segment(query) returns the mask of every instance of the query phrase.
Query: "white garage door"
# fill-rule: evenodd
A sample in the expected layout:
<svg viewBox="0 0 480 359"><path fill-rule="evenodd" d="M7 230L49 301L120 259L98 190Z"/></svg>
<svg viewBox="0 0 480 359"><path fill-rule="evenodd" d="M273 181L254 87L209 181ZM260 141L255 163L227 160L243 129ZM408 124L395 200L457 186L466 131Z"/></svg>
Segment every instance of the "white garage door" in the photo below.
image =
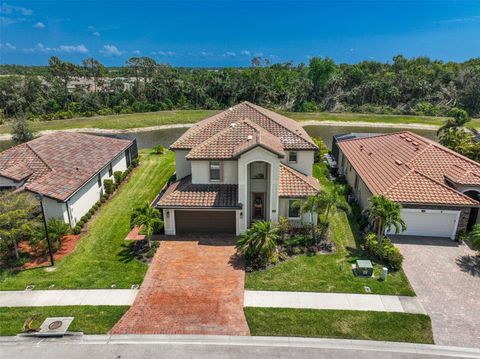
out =
<svg viewBox="0 0 480 359"><path fill-rule="evenodd" d="M401 235L423 236L436 237L446 237L454 239L458 222L460 211L435 210L425 209L427 210L406 209L402 209L402 217L407 226L407 230L401 233Z"/></svg>

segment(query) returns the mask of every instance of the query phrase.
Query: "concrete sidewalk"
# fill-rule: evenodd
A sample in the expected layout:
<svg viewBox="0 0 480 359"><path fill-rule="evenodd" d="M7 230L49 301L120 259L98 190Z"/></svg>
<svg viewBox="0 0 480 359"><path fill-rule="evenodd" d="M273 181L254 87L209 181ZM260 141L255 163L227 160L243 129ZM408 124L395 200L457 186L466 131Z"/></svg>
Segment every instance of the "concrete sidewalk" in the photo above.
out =
<svg viewBox="0 0 480 359"><path fill-rule="evenodd" d="M310 309L326 309L349 310L391 312L427 314L425 310L416 297L364 294L332 293L298 292L266 291L249 291L245 291L244 306L247 307L297 308Z"/></svg>
<svg viewBox="0 0 480 359"><path fill-rule="evenodd" d="M17 291L0 291L0 307L19 307L28 306L39 307L43 306L96 305L131 305L139 291L135 289L89 289L87 290L51 290Z"/></svg>

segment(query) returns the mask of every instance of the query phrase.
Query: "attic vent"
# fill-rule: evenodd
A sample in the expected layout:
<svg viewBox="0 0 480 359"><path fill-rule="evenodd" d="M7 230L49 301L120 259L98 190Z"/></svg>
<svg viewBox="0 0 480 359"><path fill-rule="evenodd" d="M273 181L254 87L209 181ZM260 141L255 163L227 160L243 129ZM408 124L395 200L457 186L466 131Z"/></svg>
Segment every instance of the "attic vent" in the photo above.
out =
<svg viewBox="0 0 480 359"><path fill-rule="evenodd" d="M253 138L253 136L252 135L248 135L247 138L247 140L252 140Z"/></svg>
<svg viewBox="0 0 480 359"><path fill-rule="evenodd" d="M395 162L397 165L401 165L404 163L400 160L395 160Z"/></svg>
<svg viewBox="0 0 480 359"><path fill-rule="evenodd" d="M407 138L406 137L406 136L402 134L399 136L403 139Z"/></svg>

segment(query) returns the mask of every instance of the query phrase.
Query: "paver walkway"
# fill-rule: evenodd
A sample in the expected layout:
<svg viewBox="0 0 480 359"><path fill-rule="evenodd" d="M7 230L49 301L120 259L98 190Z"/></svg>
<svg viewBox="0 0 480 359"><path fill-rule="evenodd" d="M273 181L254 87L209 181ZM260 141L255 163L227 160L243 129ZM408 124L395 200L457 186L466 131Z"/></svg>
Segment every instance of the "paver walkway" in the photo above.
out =
<svg viewBox="0 0 480 359"><path fill-rule="evenodd" d="M464 243L460 245L448 239L409 237L395 238L395 243L400 249L404 257L403 267L416 293L432 320L432 325L435 343L437 344L480 348L480 257Z"/></svg>
<svg viewBox="0 0 480 359"><path fill-rule="evenodd" d="M0 291L0 307L13 307L32 306L36 307L45 306L58 306L81 305L132 305L139 290L131 289L96 289L82 290L78 290L44 290L22 291Z"/></svg>
<svg viewBox="0 0 480 359"><path fill-rule="evenodd" d="M244 281L244 266L235 258L234 239L230 237L205 237L203 238L167 241L163 241L154 257L134 304L112 329L111 334L186 334L249 335L249 330L243 311Z"/></svg>
<svg viewBox="0 0 480 359"><path fill-rule="evenodd" d="M300 292L264 291L245 291L244 306L249 307L295 308L310 309L327 309L350 310L391 312L426 314L424 309L416 297L364 294L330 293Z"/></svg>

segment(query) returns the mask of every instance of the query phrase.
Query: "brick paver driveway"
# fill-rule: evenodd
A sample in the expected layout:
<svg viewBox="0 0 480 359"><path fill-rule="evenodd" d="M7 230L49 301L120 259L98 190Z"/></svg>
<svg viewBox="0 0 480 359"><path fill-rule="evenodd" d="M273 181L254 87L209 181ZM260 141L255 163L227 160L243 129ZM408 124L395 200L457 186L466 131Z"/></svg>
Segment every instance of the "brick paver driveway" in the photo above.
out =
<svg viewBox="0 0 480 359"><path fill-rule="evenodd" d="M199 334L232 335L250 335L243 311L244 281L244 267L234 256L233 237L206 237L192 239L185 238L163 241L154 257L134 304L114 327L111 332L115 334Z"/></svg>
<svg viewBox="0 0 480 359"><path fill-rule="evenodd" d="M448 239L427 239L419 237L404 238L398 237L395 242L404 256L404 269L417 295L432 319L434 338L436 344L469 347L480 347L480 257L465 244L459 245Z"/></svg>

